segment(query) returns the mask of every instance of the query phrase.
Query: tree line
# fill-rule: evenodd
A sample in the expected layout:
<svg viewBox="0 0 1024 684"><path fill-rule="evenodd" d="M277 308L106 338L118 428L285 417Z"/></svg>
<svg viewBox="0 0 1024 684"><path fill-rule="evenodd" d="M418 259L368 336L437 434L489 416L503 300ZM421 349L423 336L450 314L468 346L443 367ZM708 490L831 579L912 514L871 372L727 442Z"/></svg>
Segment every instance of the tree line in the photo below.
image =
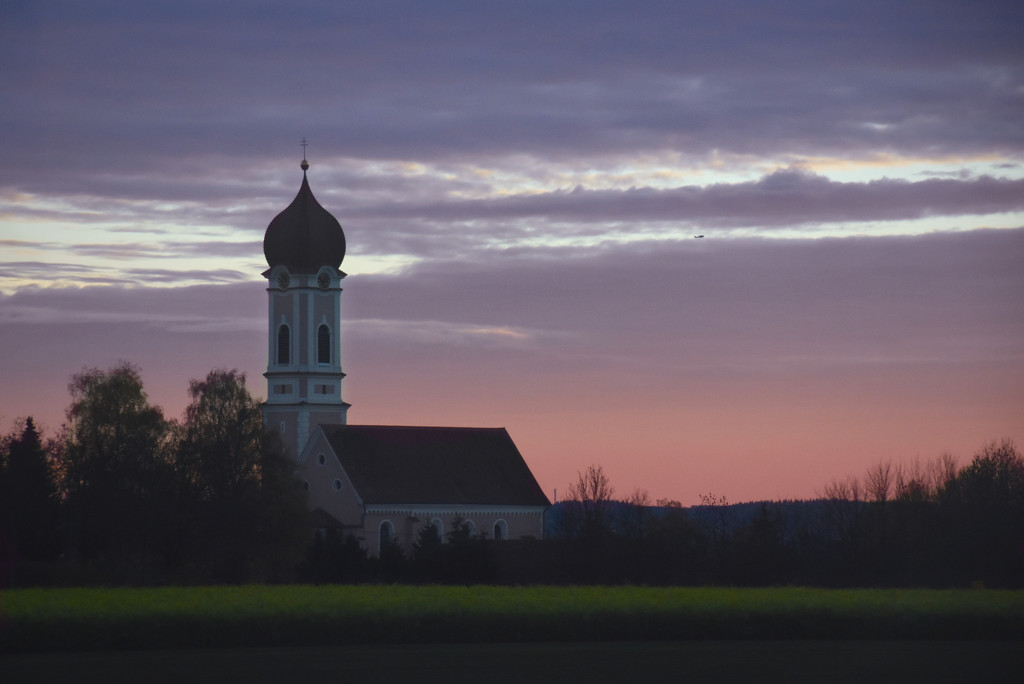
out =
<svg viewBox="0 0 1024 684"><path fill-rule="evenodd" d="M442 541L432 527L424 529L409 555L392 546L370 565L355 540L327 536L317 540L307 568L314 572L306 579L327 582L390 581L413 582L696 585L864 587L871 586L928 587L939 588L977 586L1018 588L1024 586L1024 459L1011 441L986 445L962 468L948 455L929 463L904 466L883 462L874 466L860 479L852 477L826 485L821 498L807 501L763 502L730 505L724 496L701 495L701 505L685 508L676 500L652 500L642 488L620 499L602 468L593 464L579 473L563 500L548 510L544 540L497 541L471 535L455 521L448 539Z"/></svg>
<svg viewBox="0 0 1024 684"><path fill-rule="evenodd" d="M1024 587L1024 458L1010 440L985 445L962 468L947 454L925 464L896 465L883 461L870 468L862 479L852 477L826 485L822 497L812 501L762 502L730 506L723 496L703 495L701 505L685 509L673 500L650 503L642 489L619 501L599 465L582 471L569 491L571 495L551 512L551 541L562 550L552 559L572 581L615 583L853 586Z"/></svg>
<svg viewBox="0 0 1024 684"><path fill-rule="evenodd" d="M861 586L1024 586L1024 459L1011 441L986 445L962 468L949 456L903 466L881 461L862 476L832 481L817 500L729 505L723 496L703 495L701 505L687 508L672 500L653 501L641 488L619 499L603 469L595 464L579 472L564 500L548 510L546 539L496 541L473 533L465 521L449 521L446 539L428 525L407 554L399 546L386 547L378 558L368 558L356 539L331 530L315 536L302 489L278 438L264 428L260 404L248 393L243 373L220 369L188 384L189 403L181 421L169 419L148 402L137 367L124 363L108 370L88 369L71 377L67 422L54 437L44 438L30 417L19 422L11 433L0 438L0 586L36 584L129 584L273 582L592 583Z"/></svg>
<svg viewBox="0 0 1024 684"><path fill-rule="evenodd" d="M24 419L0 444L0 572L6 572L0 583L59 584L101 583L138 584L263 581L289 578L305 550L306 517L304 496L293 478L292 465L275 436L264 429L260 404L246 390L244 373L219 369L188 385L190 401L181 422L165 418L161 410L148 402L138 368L125 362L109 370L89 369L72 376L67 421L55 437L45 441L31 418Z"/></svg>

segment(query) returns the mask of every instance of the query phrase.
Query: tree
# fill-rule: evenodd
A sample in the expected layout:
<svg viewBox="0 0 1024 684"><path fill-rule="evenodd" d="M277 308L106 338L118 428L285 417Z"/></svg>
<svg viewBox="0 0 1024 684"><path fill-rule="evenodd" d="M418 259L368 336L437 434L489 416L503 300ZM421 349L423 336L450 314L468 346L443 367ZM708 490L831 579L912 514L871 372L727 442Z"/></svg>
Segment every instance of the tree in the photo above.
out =
<svg viewBox="0 0 1024 684"><path fill-rule="evenodd" d="M88 563L96 562L117 570L126 580L149 577L159 535L168 512L168 498L174 485L169 454L171 430L160 409L149 405L137 367L123 362L111 370L87 369L72 377L68 387L72 397L60 461L60 489L65 501L73 555Z"/></svg>
<svg viewBox="0 0 1024 684"><path fill-rule="evenodd" d="M250 395L245 385L245 375L235 370L213 370L202 380L191 380L188 389L190 403L186 408L182 441L178 451L177 470L197 498L203 501L223 501L245 496L259 487L261 454L264 437L264 428L260 406Z"/></svg>
<svg viewBox="0 0 1024 684"><path fill-rule="evenodd" d="M52 560L58 552L57 527L58 504L56 497L56 487L50 457L32 418L28 417L21 422L22 428L6 438L0 483L0 528L5 529L9 540L26 560Z"/></svg>
<svg viewBox="0 0 1024 684"><path fill-rule="evenodd" d="M1018 508L1024 503L1024 458L1017 451L1013 442L1005 439L1001 444L991 443L985 446L947 485L954 494L963 502L985 508L1006 510Z"/></svg>
<svg viewBox="0 0 1024 684"><path fill-rule="evenodd" d="M1024 459L1010 440L987 445L942 488L939 496L946 518L945 529L949 535L948 552L951 561L957 565L964 581L980 581L1003 586L1021 586L1024 576Z"/></svg>
<svg viewBox="0 0 1024 684"><path fill-rule="evenodd" d="M366 580L368 560L365 551L355 537L336 528L329 528L321 534L317 534L307 550L305 560L302 566L300 578L302 582L323 583L352 583Z"/></svg>
<svg viewBox="0 0 1024 684"><path fill-rule="evenodd" d="M293 473L294 468L277 439L264 428L260 405L251 396L245 384L245 375L235 370L212 370L203 380L191 380L189 387L190 403L186 410L175 462L179 485L179 509L189 529L201 530L201 534L193 536L187 554L199 575L218 581L243 581L251 579L254 573L262 579L289 573L301 559L304 541L305 502Z"/></svg>
<svg viewBox="0 0 1024 684"><path fill-rule="evenodd" d="M650 516L651 503L649 494L646 489L636 488L622 505L622 513L621 517L622 527L626 535L635 539L641 539L646 535Z"/></svg>
<svg viewBox="0 0 1024 684"><path fill-rule="evenodd" d="M887 461L880 461L867 471L864 482L866 492L872 501L883 504L889 500L893 491L896 479L896 472L891 462Z"/></svg>
<svg viewBox="0 0 1024 684"><path fill-rule="evenodd" d="M568 532L570 536L585 539L598 539L611 533L611 507L614 490L607 476L600 465L590 465L585 470L578 472L576 480L569 486L566 501Z"/></svg>
<svg viewBox="0 0 1024 684"><path fill-rule="evenodd" d="M444 581L446 572L446 550L443 544L443 540L436 527L431 523L421 528L413 545L413 561L416 577L419 581L434 582Z"/></svg>
<svg viewBox="0 0 1024 684"><path fill-rule="evenodd" d="M941 489L956 476L957 469L955 459L948 452L923 465L917 458L911 464L902 464L896 467L893 488L895 499L902 502L917 503L936 500Z"/></svg>
<svg viewBox="0 0 1024 684"><path fill-rule="evenodd" d="M777 584L785 580L789 567L789 552L783 540L782 527L777 511L769 510L767 503L762 502L757 515L751 522L737 530L733 539L732 561L728 572L739 584L754 585L766 585Z"/></svg>

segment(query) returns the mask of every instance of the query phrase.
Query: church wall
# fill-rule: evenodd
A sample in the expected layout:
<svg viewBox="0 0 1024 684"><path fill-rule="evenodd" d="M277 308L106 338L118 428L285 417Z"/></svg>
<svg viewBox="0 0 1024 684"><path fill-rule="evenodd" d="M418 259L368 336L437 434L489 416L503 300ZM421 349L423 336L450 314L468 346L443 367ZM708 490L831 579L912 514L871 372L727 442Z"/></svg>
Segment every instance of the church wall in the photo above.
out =
<svg viewBox="0 0 1024 684"><path fill-rule="evenodd" d="M309 411L310 419L310 429L313 430L319 425L342 425L346 424L346 412L344 408L338 407L325 407L321 410Z"/></svg>
<svg viewBox="0 0 1024 684"><path fill-rule="evenodd" d="M398 543L407 555L411 554L421 530L430 525L434 519L439 519L445 528L444 539L446 543L457 518L470 521L478 534L487 539L494 539L494 525L500 520L506 523L507 539L543 538L543 509L536 507L498 507L444 506L440 505L407 507L389 507L382 505L368 506L364 522L364 547L370 556L378 556L380 551L380 529L383 522L389 521L394 527Z"/></svg>
<svg viewBox="0 0 1024 684"><path fill-rule="evenodd" d="M277 367L277 332L280 325L285 324L289 326L293 345L297 343L298 323L295 316L295 294L291 292L282 292L271 289L269 300L269 320L271 324L268 331L268 368ZM291 363L287 368L295 364Z"/></svg>
<svg viewBox="0 0 1024 684"><path fill-rule="evenodd" d="M290 455L294 458L301 447L298 443L300 436L299 416L288 406L275 407L270 404L265 404L263 409L264 421L268 428L277 432Z"/></svg>
<svg viewBox="0 0 1024 684"><path fill-rule="evenodd" d="M304 293L298 297L298 310L296 313L296 320L298 331L298 337L296 347L297 357L297 361L300 366L304 367L309 364L309 333L307 321L309 313L309 295Z"/></svg>
<svg viewBox="0 0 1024 684"><path fill-rule="evenodd" d="M314 364L319 367L336 372L341 370L340 357L339 329L340 313L340 298L336 294L324 293L314 296L309 328L311 332L315 332L321 324L326 324L331 332L331 358L329 365ZM312 358L316 360L316 336L312 335L309 352Z"/></svg>
<svg viewBox="0 0 1024 684"><path fill-rule="evenodd" d="M299 480L308 483L307 498L309 510L321 508L347 526L360 525L362 520L362 506L350 480L321 432L316 431L297 466ZM324 457L321 462L320 455Z"/></svg>

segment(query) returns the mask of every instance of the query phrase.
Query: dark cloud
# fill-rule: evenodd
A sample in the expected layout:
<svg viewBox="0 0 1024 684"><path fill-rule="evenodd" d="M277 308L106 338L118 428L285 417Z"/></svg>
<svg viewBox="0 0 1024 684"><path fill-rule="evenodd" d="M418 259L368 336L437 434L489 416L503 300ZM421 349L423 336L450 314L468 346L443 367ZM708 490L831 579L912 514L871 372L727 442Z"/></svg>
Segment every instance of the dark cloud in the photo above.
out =
<svg viewBox="0 0 1024 684"><path fill-rule="evenodd" d="M1024 209L1024 180L1007 180L988 177L966 180L934 179L916 182L886 179L863 183L831 181L824 177L791 169L770 174L755 182L682 187L670 189L636 188L625 190L588 190L580 186L572 190L467 201L449 200L424 205L411 203L382 205L369 210L357 207L349 211L352 218L424 219L441 222L528 218L541 219L556 225L561 221L576 223L626 221L637 224L666 221L721 226L773 226L812 223L907 219L933 215L992 214Z"/></svg>
<svg viewBox="0 0 1024 684"><path fill-rule="evenodd" d="M601 152L672 149L701 157L715 151L803 154L882 150L919 154L1022 149L1020 10L1011 3L965 2L834 5L806 2L775 3L768 12L759 2L708 4L532 3L465 5L461 3L296 3L284 10L268 5L249 6L244 13L231 4L186 3L172 12L147 4L126 12L122 3L42 3L6 14L0 51L8 78L1 117L10 144L0 183L36 188L60 183L61 174L86 176L100 160L119 171L165 169L169 161L226 152L247 167L270 154L290 158L296 149L267 150L268 140L295 140L297 127L314 139L317 150L343 150L350 158L476 158L514 153L583 158Z"/></svg>

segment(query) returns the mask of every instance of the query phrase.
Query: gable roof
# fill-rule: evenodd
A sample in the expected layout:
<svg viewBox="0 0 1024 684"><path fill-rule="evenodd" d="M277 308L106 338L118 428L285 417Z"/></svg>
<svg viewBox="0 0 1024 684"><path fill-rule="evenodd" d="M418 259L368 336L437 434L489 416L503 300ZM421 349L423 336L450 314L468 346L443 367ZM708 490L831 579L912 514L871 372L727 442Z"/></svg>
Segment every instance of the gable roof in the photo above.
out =
<svg viewBox="0 0 1024 684"><path fill-rule="evenodd" d="M320 425L325 436L359 495L365 504L456 504L550 506L549 502L505 428L474 428L338 425Z"/></svg>

